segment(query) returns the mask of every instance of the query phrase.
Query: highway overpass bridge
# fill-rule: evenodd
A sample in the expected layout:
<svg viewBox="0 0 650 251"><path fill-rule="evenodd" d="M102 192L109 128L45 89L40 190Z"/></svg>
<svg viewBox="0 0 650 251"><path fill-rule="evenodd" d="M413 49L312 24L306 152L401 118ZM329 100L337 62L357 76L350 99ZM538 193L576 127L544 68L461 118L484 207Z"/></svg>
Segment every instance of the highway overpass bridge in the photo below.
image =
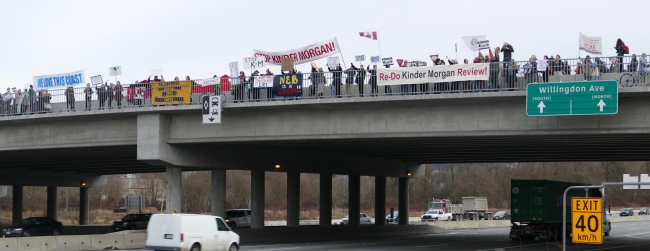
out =
<svg viewBox="0 0 650 251"><path fill-rule="evenodd" d="M264 227L264 172L287 172L288 227L299 226L299 173L318 173L321 177L321 226L331 225L331 174L349 174L350 216L359 212L359 175L376 176L376 215L385 215L386 177L399 177L399 212L408 213L408 175L423 175L423 164L436 163L537 162L574 161L644 161L650 159L650 87L619 88L619 111L617 115L589 116L527 117L525 91L483 92L396 96L312 99L263 102L225 103L221 125L202 125L200 105L164 106L69 112L0 117L0 155L2 175L0 185L14 185L14 205L21 205L22 185L48 186L48 216L56 211L50 205L56 203L56 186L80 186L81 181L88 184L81 188L82 202L81 223L87 223L87 203L88 186L101 186L106 182L103 175L126 173L167 172L167 211L180 211L181 189L181 172L191 170L212 170L212 214L223 215L225 208L225 169L251 170L253 222L253 228ZM21 218L21 212L14 209L14 220ZM400 223L405 225L408 219L404 217Z"/></svg>

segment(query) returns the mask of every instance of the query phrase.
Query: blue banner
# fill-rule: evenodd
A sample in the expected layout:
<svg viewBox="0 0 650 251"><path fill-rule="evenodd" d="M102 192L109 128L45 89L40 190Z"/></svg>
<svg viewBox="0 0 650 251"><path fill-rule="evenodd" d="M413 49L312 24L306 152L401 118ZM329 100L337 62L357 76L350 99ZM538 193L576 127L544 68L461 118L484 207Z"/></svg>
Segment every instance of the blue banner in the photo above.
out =
<svg viewBox="0 0 650 251"><path fill-rule="evenodd" d="M40 76L34 76L34 89L38 90L43 89L64 89L68 87L79 87L85 85L85 75L84 70L75 72L60 74Z"/></svg>

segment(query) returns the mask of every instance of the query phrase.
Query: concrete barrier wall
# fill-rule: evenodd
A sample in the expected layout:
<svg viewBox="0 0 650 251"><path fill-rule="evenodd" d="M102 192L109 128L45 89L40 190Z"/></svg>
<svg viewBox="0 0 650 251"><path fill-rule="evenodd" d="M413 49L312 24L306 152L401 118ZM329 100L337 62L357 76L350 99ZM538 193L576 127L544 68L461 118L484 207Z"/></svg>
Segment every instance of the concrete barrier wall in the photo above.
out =
<svg viewBox="0 0 650 251"><path fill-rule="evenodd" d="M108 247L114 247L118 249L125 249L124 240L124 235L92 235L92 246L94 250L101 250Z"/></svg>
<svg viewBox="0 0 650 251"><path fill-rule="evenodd" d="M18 247L17 238L0 238L0 251L17 251L18 249Z"/></svg>
<svg viewBox="0 0 650 251"><path fill-rule="evenodd" d="M93 250L92 239L91 235L78 235L74 236L55 236L57 250L81 251L86 250Z"/></svg>
<svg viewBox="0 0 650 251"><path fill-rule="evenodd" d="M62 231L63 234L68 235L90 235L105 234L110 233L112 232L111 227L110 225L87 225L85 226L63 226Z"/></svg>
<svg viewBox="0 0 650 251"><path fill-rule="evenodd" d="M17 238L17 242L18 250L57 250L55 237L23 237Z"/></svg>
<svg viewBox="0 0 650 251"><path fill-rule="evenodd" d="M622 217L609 217L610 222L614 223L619 222L625 222L644 221L650 221L650 216L644 215L645 216L640 216Z"/></svg>
<svg viewBox="0 0 650 251"><path fill-rule="evenodd" d="M417 235L422 234L447 233L446 229L430 225L385 226L371 226L350 227L348 226L324 227L305 227L297 228L269 227L262 229L247 229L235 230L236 233L240 235L240 239L242 243L278 242L289 241L308 241L331 240L337 240L375 236Z"/></svg>
<svg viewBox="0 0 650 251"><path fill-rule="evenodd" d="M125 248L130 249L134 249L143 248L145 247L146 237L146 233L134 233L130 234L125 234L123 235L124 241L123 241Z"/></svg>

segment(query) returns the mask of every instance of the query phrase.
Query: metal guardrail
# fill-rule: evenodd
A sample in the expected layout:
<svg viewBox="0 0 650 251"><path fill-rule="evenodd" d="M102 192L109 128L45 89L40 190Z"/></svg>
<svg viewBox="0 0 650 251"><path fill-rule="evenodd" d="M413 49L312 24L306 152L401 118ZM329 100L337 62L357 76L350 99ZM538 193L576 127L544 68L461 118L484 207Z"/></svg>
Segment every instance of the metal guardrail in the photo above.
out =
<svg viewBox="0 0 650 251"><path fill-rule="evenodd" d="M225 102L250 102L303 99L366 97L401 95L434 95L444 93L475 92L487 92L525 90L527 83L548 82L565 82L591 80L618 80L620 87L646 85L650 64L640 57L622 57L622 64L618 64L619 59L615 57L606 57L586 59L558 59L543 61L490 62L490 78L486 81L475 81L377 86L376 72L371 69L366 69L303 73L303 96L287 97L278 97L273 95L271 86L256 84L256 76L229 77L184 81L160 82L140 82L126 85L100 85L81 88L72 88L53 90L26 90L16 93L8 92L3 94L0 104L0 116L92 110L119 109L123 108L199 104L202 96L209 95L225 95ZM547 68L539 68L539 63L547 65Z"/></svg>

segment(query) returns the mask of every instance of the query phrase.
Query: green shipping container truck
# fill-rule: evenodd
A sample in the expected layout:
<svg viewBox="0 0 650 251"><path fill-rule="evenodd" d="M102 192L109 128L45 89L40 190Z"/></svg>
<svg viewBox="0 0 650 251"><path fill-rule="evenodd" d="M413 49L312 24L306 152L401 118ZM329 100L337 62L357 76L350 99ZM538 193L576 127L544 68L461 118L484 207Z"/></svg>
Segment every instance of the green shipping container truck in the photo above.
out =
<svg viewBox="0 0 650 251"><path fill-rule="evenodd" d="M568 187L575 186L585 186L586 184L556 181L546 180L511 180L511 221L512 225L510 235L511 239L525 238L526 239L534 239L537 237L543 239L561 240L562 228L562 219L563 205L562 200L564 192ZM599 189L590 189L586 191L583 189L572 189L567 195L567 233L570 233L571 217L571 213L570 202L572 197L603 197Z"/></svg>

